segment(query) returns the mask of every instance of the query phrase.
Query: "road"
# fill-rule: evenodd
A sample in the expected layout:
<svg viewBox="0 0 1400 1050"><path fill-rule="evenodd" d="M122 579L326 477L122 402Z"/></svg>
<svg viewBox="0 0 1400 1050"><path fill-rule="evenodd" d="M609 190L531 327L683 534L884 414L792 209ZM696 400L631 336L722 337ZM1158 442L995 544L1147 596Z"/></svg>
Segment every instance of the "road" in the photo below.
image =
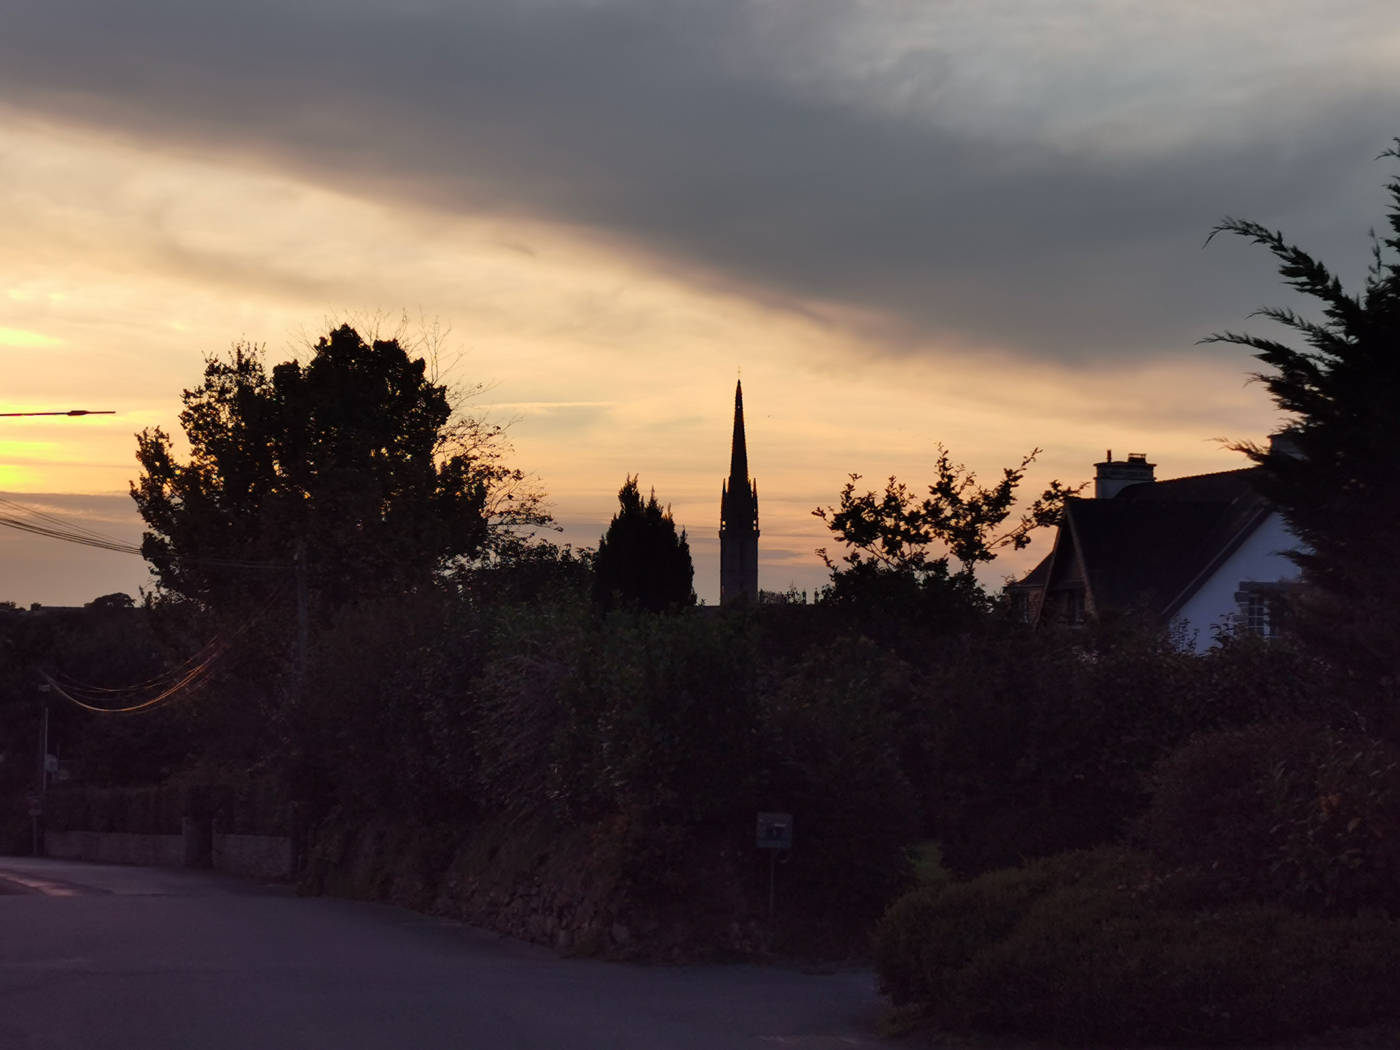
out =
<svg viewBox="0 0 1400 1050"><path fill-rule="evenodd" d="M830 1050L882 1046L872 1034L879 1007L869 972L843 971L827 975L753 966L641 967L558 957L547 949L393 907L325 898L298 898L286 890L204 873L0 857L0 1050L326 1050L465 1048L488 1050Z"/></svg>

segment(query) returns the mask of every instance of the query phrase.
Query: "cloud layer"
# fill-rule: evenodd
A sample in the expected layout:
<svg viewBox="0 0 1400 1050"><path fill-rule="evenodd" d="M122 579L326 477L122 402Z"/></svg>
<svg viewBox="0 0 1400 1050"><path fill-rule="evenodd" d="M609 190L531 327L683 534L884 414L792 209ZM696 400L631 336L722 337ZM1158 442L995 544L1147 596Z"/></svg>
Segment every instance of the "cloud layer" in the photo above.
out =
<svg viewBox="0 0 1400 1050"><path fill-rule="evenodd" d="M1322 253L1341 251L1353 276L1364 262L1355 236L1375 220L1377 172L1353 173L1398 130L1397 32L1387 3L1251 3L1221 13L1207 4L1029 3L766 2L762 0L437 3L133 3L120 0L48 0L12 5L0 43L0 92L19 108L211 156L292 169L351 192L475 216L526 217L560 223L706 284L863 328L891 353L953 348L1070 361L1171 353L1273 296L1268 268L1198 246L1220 215L1239 212L1284 227Z"/></svg>

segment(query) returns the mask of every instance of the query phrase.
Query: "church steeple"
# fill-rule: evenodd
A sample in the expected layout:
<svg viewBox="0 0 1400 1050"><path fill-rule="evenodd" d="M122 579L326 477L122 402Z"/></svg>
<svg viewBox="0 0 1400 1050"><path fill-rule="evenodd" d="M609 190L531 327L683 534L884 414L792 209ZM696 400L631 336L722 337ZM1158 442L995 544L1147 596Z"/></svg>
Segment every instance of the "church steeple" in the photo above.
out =
<svg viewBox="0 0 1400 1050"><path fill-rule="evenodd" d="M720 537L721 555L721 578L720 599L722 605L757 601L758 593L757 571L758 511L756 484L749 479L742 396L742 385L740 380L736 385L730 476L722 486Z"/></svg>
<svg viewBox="0 0 1400 1050"><path fill-rule="evenodd" d="M737 482L742 483L748 481L748 471L741 380L736 382L735 402L729 480L732 489Z"/></svg>

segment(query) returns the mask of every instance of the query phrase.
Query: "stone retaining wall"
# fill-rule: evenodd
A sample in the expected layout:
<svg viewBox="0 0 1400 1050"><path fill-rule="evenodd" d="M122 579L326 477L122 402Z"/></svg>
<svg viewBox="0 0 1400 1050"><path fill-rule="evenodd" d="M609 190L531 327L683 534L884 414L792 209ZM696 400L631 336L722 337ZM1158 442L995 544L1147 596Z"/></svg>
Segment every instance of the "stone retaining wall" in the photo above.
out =
<svg viewBox="0 0 1400 1050"><path fill-rule="evenodd" d="M45 831L43 855L58 859L164 867L210 867L220 872L259 879L288 880L294 874L294 849L291 837L210 833L208 827L188 820L183 834L150 834L78 831Z"/></svg>
<svg viewBox="0 0 1400 1050"><path fill-rule="evenodd" d="M69 831L45 831L44 836L44 855L57 859L90 861L106 863L169 867L183 866L185 858L185 839L184 835Z"/></svg>
<svg viewBox="0 0 1400 1050"><path fill-rule="evenodd" d="M291 837L241 834L223 834L215 830L212 842L212 866L216 870L242 876L262 879L283 880L291 878L294 870L294 858L293 841Z"/></svg>

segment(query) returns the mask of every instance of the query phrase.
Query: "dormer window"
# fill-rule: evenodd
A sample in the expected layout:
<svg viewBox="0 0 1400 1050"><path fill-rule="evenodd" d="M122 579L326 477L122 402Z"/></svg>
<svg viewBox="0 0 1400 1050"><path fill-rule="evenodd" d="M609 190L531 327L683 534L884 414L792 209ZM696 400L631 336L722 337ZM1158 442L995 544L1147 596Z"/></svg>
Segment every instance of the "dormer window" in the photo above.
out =
<svg viewBox="0 0 1400 1050"><path fill-rule="evenodd" d="M1285 585L1277 582L1243 581L1234 597L1238 607L1237 625L1239 630L1267 638L1277 637L1280 632L1283 608L1281 598Z"/></svg>
<svg viewBox="0 0 1400 1050"><path fill-rule="evenodd" d="M1072 588L1065 593L1065 610L1066 622L1072 626L1081 626L1086 622L1085 595L1082 588Z"/></svg>

